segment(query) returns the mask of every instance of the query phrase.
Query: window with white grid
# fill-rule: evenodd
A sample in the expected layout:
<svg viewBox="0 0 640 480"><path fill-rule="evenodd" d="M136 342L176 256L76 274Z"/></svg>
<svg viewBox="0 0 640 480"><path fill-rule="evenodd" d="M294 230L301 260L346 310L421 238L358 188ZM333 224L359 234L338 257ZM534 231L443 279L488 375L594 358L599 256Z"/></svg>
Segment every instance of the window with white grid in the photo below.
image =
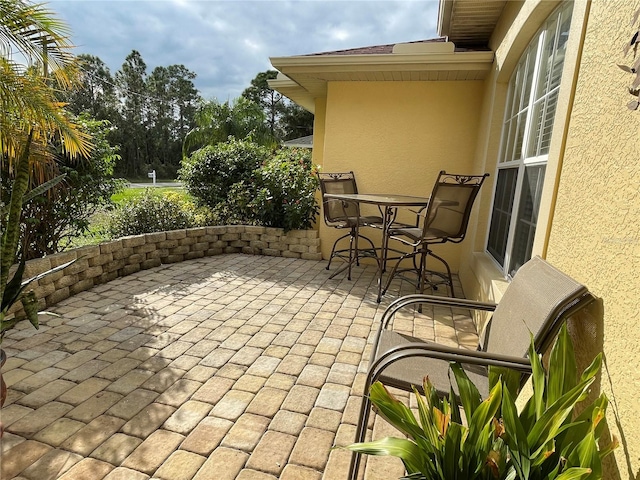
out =
<svg viewBox="0 0 640 480"><path fill-rule="evenodd" d="M531 256L546 165L550 146L572 10L572 2L567 2L550 16L524 52L510 80L502 136L487 246L487 250L503 269L505 274L513 275Z"/></svg>

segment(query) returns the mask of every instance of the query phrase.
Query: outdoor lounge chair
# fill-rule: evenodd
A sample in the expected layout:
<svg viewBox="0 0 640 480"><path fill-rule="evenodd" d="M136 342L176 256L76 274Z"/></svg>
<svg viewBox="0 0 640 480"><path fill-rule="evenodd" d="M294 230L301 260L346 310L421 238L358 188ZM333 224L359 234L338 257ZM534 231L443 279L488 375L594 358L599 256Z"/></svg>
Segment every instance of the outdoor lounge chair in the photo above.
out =
<svg viewBox="0 0 640 480"><path fill-rule="evenodd" d="M345 266L332 274L330 278L334 277L346 268L348 272L348 279L351 280L351 268L354 262L357 266L361 257L377 258L373 242L367 237L360 235L359 229L363 226L381 226L383 222L382 216L361 216L359 205L354 202L325 198L325 194L357 194L358 192L354 173L351 171L343 173L318 173L318 177L322 196L323 214L326 225L338 229L349 229L348 233L338 238L334 243L326 269L329 270L333 258L337 257L347 262ZM337 249L338 244L341 240L349 238L349 247L345 249ZM365 240L370 247L361 249L359 245L359 239Z"/></svg>
<svg viewBox="0 0 640 480"><path fill-rule="evenodd" d="M427 285L437 288L439 284L447 285L451 291L451 297L455 296L450 266L443 258L433 253L430 247L435 244L451 243L460 243L465 237L472 207L476 197L485 179L490 174L478 175L470 175L452 174L440 170L431 194L429 204L417 214L414 226L402 226L389 228L388 237L412 248L411 252L401 255L389 274L383 293L385 293L394 277L398 276L412 283L412 278L407 278L405 273L410 272L415 275L416 292L423 293ZM426 269L426 263L429 256L439 260L445 267L446 273ZM412 259L412 266L400 268L403 260Z"/></svg>
<svg viewBox="0 0 640 480"><path fill-rule="evenodd" d="M407 391L412 391L412 385L421 390L424 376L428 377L440 395L445 396L450 391L449 362L459 362L484 399L488 393L488 365L511 368L522 373L521 384L531 375L531 367L527 355L532 334L536 351L542 353L549 349L562 324L568 317L595 300L586 288L552 266L537 255L522 266L512 280L498 305L469 300L419 294L414 294L399 298L390 304L383 314L375 340L364 386L363 398L354 442L363 442L365 437L371 404L367 394L375 381ZM391 323L395 314L405 307L422 304L487 311L494 311L476 351L449 347L393 332ZM359 454L354 452L351 461L349 478L356 479L360 459Z"/></svg>

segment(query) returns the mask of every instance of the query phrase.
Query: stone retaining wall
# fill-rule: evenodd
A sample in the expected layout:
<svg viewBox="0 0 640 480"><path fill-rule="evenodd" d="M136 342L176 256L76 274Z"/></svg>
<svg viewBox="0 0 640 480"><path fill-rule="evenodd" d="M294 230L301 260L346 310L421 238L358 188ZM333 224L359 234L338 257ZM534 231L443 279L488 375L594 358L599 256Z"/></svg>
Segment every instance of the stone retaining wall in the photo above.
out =
<svg viewBox="0 0 640 480"><path fill-rule="evenodd" d="M29 278L72 260L77 260L63 270L46 276L30 285L39 301L41 309L47 308L70 296L116 278L164 264L227 253L239 253L321 260L320 243L317 230L298 230L284 233L283 229L254 226L215 226L178 230L125 237L98 245L84 247L27 262L24 278ZM14 313L20 314L19 303Z"/></svg>

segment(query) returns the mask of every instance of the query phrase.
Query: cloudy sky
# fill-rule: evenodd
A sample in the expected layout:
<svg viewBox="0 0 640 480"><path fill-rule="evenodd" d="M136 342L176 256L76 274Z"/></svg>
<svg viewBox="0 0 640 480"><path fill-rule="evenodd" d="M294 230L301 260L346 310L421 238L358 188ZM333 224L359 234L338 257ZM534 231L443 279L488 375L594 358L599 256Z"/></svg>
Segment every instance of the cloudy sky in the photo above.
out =
<svg viewBox="0 0 640 480"><path fill-rule="evenodd" d="M334 1L312 0L108 0L50 0L49 7L71 27L77 52L98 56L110 67L112 74L119 70L127 55L134 49L140 52L149 72L155 67L182 64L198 75L194 83L205 98L224 101L238 97L257 73L271 68L269 57L286 56L425 39L436 37L438 0L346 0Z"/></svg>

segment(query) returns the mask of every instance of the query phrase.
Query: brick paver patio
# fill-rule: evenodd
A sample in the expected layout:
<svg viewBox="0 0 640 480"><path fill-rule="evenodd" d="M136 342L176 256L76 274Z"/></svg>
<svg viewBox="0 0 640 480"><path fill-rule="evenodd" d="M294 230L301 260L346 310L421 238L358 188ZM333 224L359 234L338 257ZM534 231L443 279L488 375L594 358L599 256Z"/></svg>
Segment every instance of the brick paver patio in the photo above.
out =
<svg viewBox="0 0 640 480"><path fill-rule="evenodd" d="M9 357L2 373L10 389L0 417L4 425L0 477L4 479L171 480L266 479L340 479L346 476L350 453L332 446L352 443L369 350L367 342L384 307L399 294L400 282L379 306L375 300L375 267L355 267L351 282L344 278L328 279L325 262L231 254L166 265L115 280L69 298L50 310L61 316L45 318L38 332L25 321L7 335L2 345ZM425 310L410 333L450 344L474 347L477 337L467 311L444 311L436 323L430 319L434 312ZM400 461L389 458L368 458L365 479L398 478L403 472ZM375 421L373 436L393 435L395 431L382 421ZM413 323L398 317L396 328L412 328Z"/></svg>

